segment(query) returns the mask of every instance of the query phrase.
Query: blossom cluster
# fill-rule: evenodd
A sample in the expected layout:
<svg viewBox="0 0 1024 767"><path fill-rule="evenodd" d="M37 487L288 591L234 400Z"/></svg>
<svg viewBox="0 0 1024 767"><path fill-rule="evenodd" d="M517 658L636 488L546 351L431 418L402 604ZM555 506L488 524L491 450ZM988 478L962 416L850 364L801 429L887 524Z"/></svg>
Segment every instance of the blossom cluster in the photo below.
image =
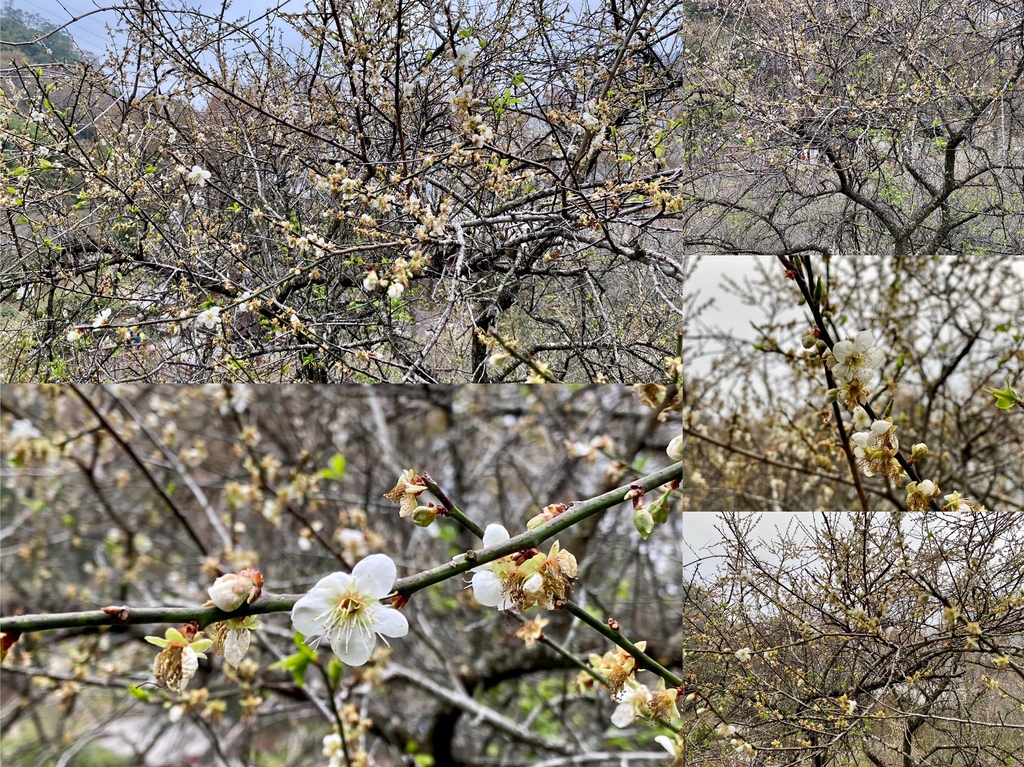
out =
<svg viewBox="0 0 1024 767"><path fill-rule="evenodd" d="M636 659L624 649L617 648L602 655L592 654L588 657L590 666L605 679L610 691L611 697L618 704L610 719L614 725L621 728L627 727L637 719L652 721L663 720L671 723L679 717L677 706L678 688L667 688L664 679L660 679L653 690L635 679ZM578 688L588 689L594 685L593 677L587 672L581 672L576 681ZM646 649L646 641L640 641L634 646L641 652Z"/></svg>
<svg viewBox="0 0 1024 767"><path fill-rule="evenodd" d="M862 331L856 335L855 340L844 340L836 343L827 359L827 363L839 383L838 397L842 403L851 409L866 402L869 391L867 381L881 365L883 358L883 351L871 345L873 341L870 331Z"/></svg>
<svg viewBox="0 0 1024 767"><path fill-rule="evenodd" d="M866 476L883 475L891 479L899 486L903 480L903 470L895 457L899 447L898 439L895 434L896 427L890 420L875 420L868 430L854 433L851 438L854 445L854 453L864 470Z"/></svg>
<svg viewBox="0 0 1024 767"><path fill-rule="evenodd" d="M472 584L474 596L480 604L502 610L512 609L521 610L536 606L549 610L561 605L568 598L577 569L576 559L570 552L561 550L560 545L556 540L547 554L531 549L501 558L474 569ZM485 548L492 548L510 539L508 531L501 525L491 524L484 531L483 543Z"/></svg>

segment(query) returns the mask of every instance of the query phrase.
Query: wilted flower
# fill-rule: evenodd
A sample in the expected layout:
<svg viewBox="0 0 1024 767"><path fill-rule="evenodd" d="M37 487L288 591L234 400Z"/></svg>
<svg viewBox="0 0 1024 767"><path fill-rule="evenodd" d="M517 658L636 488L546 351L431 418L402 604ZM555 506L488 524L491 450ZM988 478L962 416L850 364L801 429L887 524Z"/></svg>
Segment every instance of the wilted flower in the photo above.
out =
<svg viewBox="0 0 1024 767"><path fill-rule="evenodd" d="M606 679L613 698L617 696L625 684L633 678L635 672L636 662L634 657L629 653L621 648L617 648L600 656L596 654L591 654L588 659L591 666ZM646 649L647 644L644 640L635 643L636 649L642 652Z"/></svg>
<svg viewBox="0 0 1024 767"><path fill-rule="evenodd" d="M899 448L898 439L895 434L896 426L887 420L875 420L868 431L854 433L851 437L854 447L854 454L864 469L866 477L881 474L890 478L898 485L902 484L903 469L895 459L895 455Z"/></svg>
<svg viewBox="0 0 1024 767"><path fill-rule="evenodd" d="M927 479L919 483L915 482L909 483L907 487L907 509L911 511L927 509L931 499L935 497L941 492L934 484L931 480Z"/></svg>
<svg viewBox="0 0 1024 767"><path fill-rule="evenodd" d="M253 616L243 616L243 617L231 619L213 624L209 629L210 636L213 642L213 652L221 652L229 665L236 667L242 662L250 644L251 638L251 631L259 626L258 620Z"/></svg>
<svg viewBox="0 0 1024 767"><path fill-rule="evenodd" d="M505 586L505 591L511 598L515 609L523 610L535 605L548 610L553 609L567 598L572 588L572 580L576 578L577 566L576 558L570 552L561 550L557 540L552 546L547 555L538 552L517 566L513 572L509 574Z"/></svg>
<svg viewBox="0 0 1024 767"><path fill-rule="evenodd" d="M393 489L383 495L387 499L400 504L400 517L405 518L413 515L418 505L417 497L427 488L421 477L414 474L410 468L404 472Z"/></svg>
<svg viewBox="0 0 1024 767"><path fill-rule="evenodd" d="M515 636L524 640L526 647L530 647L534 642L543 636L543 628L550 622L542 617L537 617L524 623L516 633Z"/></svg>
<svg viewBox="0 0 1024 767"><path fill-rule="evenodd" d="M292 622L295 629L315 642L326 637L337 656L347 665L358 666L366 663L372 653L378 635L390 637L404 637L408 631L408 620L398 610L378 603L391 592L398 573L392 558L383 554L373 554L358 562L350 574L337 572L324 577L304 596L295 603L291 612Z"/></svg>
<svg viewBox="0 0 1024 767"><path fill-rule="evenodd" d="M620 728L628 727L636 718L650 718L650 709L651 693L647 686L630 680L615 698L619 703L611 717L612 724Z"/></svg>
<svg viewBox="0 0 1024 767"><path fill-rule="evenodd" d="M146 641L162 648L154 660L153 672L159 684L176 693L181 694L198 669L198 658L206 658L204 651L213 644L211 640L200 637L197 624L191 621L182 626L181 630L170 628L166 630L164 638L145 636Z"/></svg>

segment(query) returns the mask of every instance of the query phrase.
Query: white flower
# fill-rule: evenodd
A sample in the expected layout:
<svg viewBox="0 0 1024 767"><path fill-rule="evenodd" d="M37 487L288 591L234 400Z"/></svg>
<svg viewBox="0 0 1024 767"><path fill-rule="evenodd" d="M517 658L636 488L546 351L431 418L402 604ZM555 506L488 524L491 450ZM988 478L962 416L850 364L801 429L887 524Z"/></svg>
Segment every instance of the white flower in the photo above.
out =
<svg viewBox="0 0 1024 767"><path fill-rule="evenodd" d="M833 362L832 366L835 376L842 381L850 382L856 379L862 380L870 376L872 371L881 365L883 358L881 350L871 346L873 340L870 331L865 330L857 334L855 341L847 340L837 342L832 349Z"/></svg>
<svg viewBox="0 0 1024 767"><path fill-rule="evenodd" d="M585 110L580 117L580 124L587 130L593 133L597 131L601 124L599 120L595 116Z"/></svg>
<svg viewBox="0 0 1024 767"><path fill-rule="evenodd" d="M221 308L218 306L214 306L199 313L195 319L196 323L209 329L213 329L219 323Z"/></svg>
<svg viewBox="0 0 1024 767"><path fill-rule="evenodd" d="M471 44L465 44L456 48L455 51L454 63L456 67L464 67L470 64L476 57L479 50L478 46Z"/></svg>
<svg viewBox="0 0 1024 767"><path fill-rule="evenodd" d="M737 730L736 726L731 724L721 723L715 730L715 734L720 737L730 737L735 734L736 734Z"/></svg>
<svg viewBox="0 0 1024 767"><path fill-rule="evenodd" d="M397 300L401 297L405 289L401 282L392 282L389 286L387 291L389 298Z"/></svg>
<svg viewBox="0 0 1024 767"><path fill-rule="evenodd" d="M918 492L926 496L931 497L934 493L935 487L933 482L929 479L926 479L917 485Z"/></svg>
<svg viewBox="0 0 1024 767"><path fill-rule="evenodd" d="M332 733L323 737L323 747L322 754L330 758L342 755L342 741L340 735L336 733Z"/></svg>
<svg viewBox="0 0 1024 767"><path fill-rule="evenodd" d="M411 97L414 93L415 89L415 84L412 82L405 82L402 86L403 95L407 98Z"/></svg>
<svg viewBox="0 0 1024 767"><path fill-rule="evenodd" d="M740 755L753 756L755 752L753 745L743 740L743 739L732 739L731 744L735 751Z"/></svg>
<svg viewBox="0 0 1024 767"><path fill-rule="evenodd" d="M494 563L488 563L475 569L472 584L474 597L481 605L495 607L499 610L507 610L511 608L512 604L509 598L504 592L504 585L493 569ZM486 527L483 538L483 548L490 548L509 540L510 536L507 530L503 526L496 524L491 524Z"/></svg>
<svg viewBox="0 0 1024 767"><path fill-rule="evenodd" d="M735 652L735 656L740 662L745 663L751 659L752 653L751 649L749 647L745 647L740 649Z"/></svg>
<svg viewBox="0 0 1024 767"><path fill-rule="evenodd" d="M647 686L634 681L628 683L616 699L619 703L611 717L611 721L616 727L623 728L628 726L639 716L649 715L649 704L652 697L651 692Z"/></svg>
<svg viewBox="0 0 1024 767"><path fill-rule="evenodd" d="M111 308L108 307L99 312L93 320L93 327L98 328L106 325L112 312Z"/></svg>
<svg viewBox="0 0 1024 767"><path fill-rule="evenodd" d="M857 407L854 413L854 417L853 422L856 429L860 431L865 431L870 427L871 423L870 417L862 407Z"/></svg>
<svg viewBox="0 0 1024 767"><path fill-rule="evenodd" d="M373 554L358 562L350 574L338 572L330 574L318 582L309 592L295 603L291 612L293 626L299 632L315 641L326 637L335 653L345 665L356 666L365 664L373 651L377 635L392 637L406 636L409 622L398 610L379 604L379 600L391 593L397 574L397 569L392 559L384 554Z"/></svg>
<svg viewBox="0 0 1024 767"><path fill-rule="evenodd" d="M666 450L668 457L673 461L681 461L683 458L683 435L680 434L671 440Z"/></svg>
<svg viewBox="0 0 1024 767"><path fill-rule="evenodd" d="M204 187L211 176L210 172L195 164L187 174L186 178L188 182L201 187Z"/></svg>
<svg viewBox="0 0 1024 767"><path fill-rule="evenodd" d="M375 270L369 270L364 278L363 283L362 283L364 291L369 292L376 290L379 284L379 278Z"/></svg>
<svg viewBox="0 0 1024 767"><path fill-rule="evenodd" d="M81 331L77 328L73 328L67 333L66 337L69 343L74 343L81 339L82 335Z"/></svg>
<svg viewBox="0 0 1024 767"><path fill-rule="evenodd" d="M851 699L846 702L845 707L845 713L851 716L855 714L858 705L856 700Z"/></svg>
<svg viewBox="0 0 1024 767"><path fill-rule="evenodd" d="M232 628L227 631L223 645L223 655L226 663L237 668L244 658L250 644L251 638L251 631L245 628Z"/></svg>
<svg viewBox="0 0 1024 767"><path fill-rule="evenodd" d="M40 438L42 436L40 432L29 419L17 419L12 422L8 434L8 438L13 442Z"/></svg>

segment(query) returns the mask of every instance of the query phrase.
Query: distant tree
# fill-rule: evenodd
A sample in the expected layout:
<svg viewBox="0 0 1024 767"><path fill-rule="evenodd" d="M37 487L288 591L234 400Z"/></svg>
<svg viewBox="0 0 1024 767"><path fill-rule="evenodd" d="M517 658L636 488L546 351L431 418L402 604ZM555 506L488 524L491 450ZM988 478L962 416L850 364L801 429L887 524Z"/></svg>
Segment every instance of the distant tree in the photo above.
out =
<svg viewBox="0 0 1024 767"><path fill-rule="evenodd" d="M7 66L13 61L20 60L30 64L42 64L58 62L73 63L82 61L83 57L67 30L53 32L57 27L38 14L14 6L12 0L5 0L0 11L0 51L3 55L0 59L0 65ZM28 45L18 45L18 44L32 42ZM10 53L18 54L13 58Z"/></svg>

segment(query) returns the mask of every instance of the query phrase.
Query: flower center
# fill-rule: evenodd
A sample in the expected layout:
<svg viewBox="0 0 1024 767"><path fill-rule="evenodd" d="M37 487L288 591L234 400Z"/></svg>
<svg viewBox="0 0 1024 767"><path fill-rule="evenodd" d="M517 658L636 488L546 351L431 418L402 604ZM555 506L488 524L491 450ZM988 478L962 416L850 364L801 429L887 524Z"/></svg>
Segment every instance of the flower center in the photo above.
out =
<svg viewBox="0 0 1024 767"><path fill-rule="evenodd" d="M336 604L334 612L339 620L343 621L350 620L366 608L366 604L361 594L357 592L351 591L341 596Z"/></svg>

